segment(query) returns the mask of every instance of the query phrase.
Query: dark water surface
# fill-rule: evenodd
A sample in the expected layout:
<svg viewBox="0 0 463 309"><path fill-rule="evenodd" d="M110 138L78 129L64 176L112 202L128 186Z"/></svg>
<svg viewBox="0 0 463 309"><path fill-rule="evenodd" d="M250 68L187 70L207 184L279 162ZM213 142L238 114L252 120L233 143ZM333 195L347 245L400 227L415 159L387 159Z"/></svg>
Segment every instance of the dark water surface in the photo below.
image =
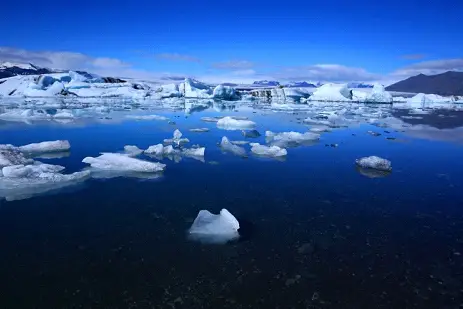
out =
<svg viewBox="0 0 463 309"><path fill-rule="evenodd" d="M71 173L87 166L80 161L87 156L97 156L100 151L120 152L124 145L136 145L144 149L172 136L173 129L179 128L192 143L206 146L205 163L187 158L178 163L166 160L167 167L162 178L151 180L131 178L93 179L60 191L20 200L0 202L0 308L405 308L463 308L463 150L461 129L442 129L423 123L384 128L377 125L384 120L355 116L362 121L322 134L319 144L289 148L286 161L258 158L250 154L246 159L223 153L217 145L223 135L233 140L243 140L242 132L218 130L215 123L201 122L200 117L218 115L247 116L257 123L258 132L307 131L307 126L299 122L308 116L305 112L282 113L266 110L237 107L238 112L208 110L187 115L180 111L156 111L144 113L164 115L176 122L120 120L113 115L106 121L76 121L70 124L6 122L0 123L0 142L18 145L47 140L68 139L72 147L70 157L40 161L65 166ZM240 241L223 245L205 245L187 240L186 232L200 209L217 213L225 207L238 218L245 230ZM353 164L356 158L377 154L392 161L394 171L387 178L370 178L359 173ZM209 133L190 133L188 128L210 127ZM462 118L461 112L445 113L449 118ZM382 134L376 137L368 134L369 129ZM265 144L264 136L254 140Z"/></svg>

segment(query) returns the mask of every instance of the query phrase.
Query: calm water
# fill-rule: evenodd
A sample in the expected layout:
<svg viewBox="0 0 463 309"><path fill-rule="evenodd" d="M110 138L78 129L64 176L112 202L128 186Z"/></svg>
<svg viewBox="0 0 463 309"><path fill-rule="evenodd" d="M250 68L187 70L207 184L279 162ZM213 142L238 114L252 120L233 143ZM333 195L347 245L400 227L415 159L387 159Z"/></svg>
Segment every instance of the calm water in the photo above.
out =
<svg viewBox="0 0 463 309"><path fill-rule="evenodd" d="M263 135L265 130L305 132L309 127L300 121L308 117L325 119L319 106L305 111L281 112L237 104L227 108L209 108L189 114L180 109L115 111L66 123L0 121L0 142L18 145L47 140L68 139L72 147L70 155L56 159L37 159L43 162L63 165L71 173L87 166L80 161L87 156L97 156L99 152L119 152L126 145L136 145L144 149L172 136L174 129L179 128L192 143L206 146L205 162L186 158L178 163L165 159L167 167L162 178L151 180L133 178L93 179L58 191L13 201L0 200L0 308L413 308L463 308L463 129L463 112L435 111L430 115L407 115L407 111L395 111L388 108L333 107L328 117L338 127L323 135L315 145L289 148L286 160L263 159L250 155L246 159L223 153L217 144L224 135L231 140L245 140L240 131L223 131L199 118L207 116L246 116L257 123L257 130ZM245 230L240 241L223 245L205 245L187 240L186 232L200 209L207 209L215 213L224 207L238 218ZM367 177L356 170L354 162L358 157L376 155L392 160L393 172L388 177L378 178ZM164 121L136 121L123 118L135 114L155 114L169 117L175 124ZM191 133L188 128L210 127L209 133ZM265 144L264 136L251 140ZM378 132L381 136L372 136L368 131Z"/></svg>

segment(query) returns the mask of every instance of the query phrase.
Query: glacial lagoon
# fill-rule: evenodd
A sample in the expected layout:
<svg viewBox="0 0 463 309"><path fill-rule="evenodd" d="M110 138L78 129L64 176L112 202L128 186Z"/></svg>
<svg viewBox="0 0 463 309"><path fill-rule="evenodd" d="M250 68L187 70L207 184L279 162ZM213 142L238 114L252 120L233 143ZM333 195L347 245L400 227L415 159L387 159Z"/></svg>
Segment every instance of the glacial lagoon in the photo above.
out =
<svg viewBox="0 0 463 309"><path fill-rule="evenodd" d="M133 158L165 164L165 171L149 175L126 171L90 171L90 177L63 185L57 183L24 189L24 179L15 187L5 187L0 176L0 308L459 308L462 302L463 228L463 112L459 109L398 109L391 105L384 105L322 102L303 105L195 100L155 101L143 104L114 100L84 102L22 101L4 101L0 109L0 144L19 146L45 141L68 140L71 146L69 151L36 155L32 159L43 163L63 166L66 174L92 169L82 159L106 153L124 153L124 146L131 145L143 150L172 138L177 129L190 141L178 146L178 153L157 157L142 153ZM225 208L240 222L239 238L219 245L190 239L189 230L201 209L217 214ZM281 141L277 146L286 149L286 155L272 157L256 155L250 143L271 146L276 143L266 131L320 134L319 139L300 141ZM377 156L391 161L393 171L387 172L360 168L355 163L358 158ZM216 122L224 117L255 122L254 127L238 128L222 127ZM190 148L205 147L204 157L182 155L184 147ZM221 145L224 135L229 142Z"/></svg>

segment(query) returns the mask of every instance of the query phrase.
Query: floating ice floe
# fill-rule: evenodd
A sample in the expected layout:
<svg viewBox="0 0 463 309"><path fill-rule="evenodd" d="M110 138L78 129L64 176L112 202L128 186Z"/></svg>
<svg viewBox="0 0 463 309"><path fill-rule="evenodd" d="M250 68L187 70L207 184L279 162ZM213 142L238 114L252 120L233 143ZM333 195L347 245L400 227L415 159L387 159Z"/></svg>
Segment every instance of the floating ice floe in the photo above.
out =
<svg viewBox="0 0 463 309"><path fill-rule="evenodd" d="M238 120L228 116L221 119L217 122L217 127L221 129L228 130L236 130L249 129L253 129L256 125L256 123L252 121L248 120Z"/></svg>
<svg viewBox="0 0 463 309"><path fill-rule="evenodd" d="M76 117L69 111L63 110L58 112L52 117L55 119L73 119Z"/></svg>
<svg viewBox="0 0 463 309"><path fill-rule="evenodd" d="M238 239L240 235L238 231L240 227L238 220L226 209L222 209L218 215L213 214L207 210L201 210L194 221L188 232L188 235L190 239L204 243L213 244L223 244Z"/></svg>
<svg viewBox="0 0 463 309"><path fill-rule="evenodd" d="M283 148L294 147L305 144L309 144L317 141L320 139L320 135L315 133L309 132L304 133L294 132L289 132L275 133L270 131L266 131L265 134L267 143Z"/></svg>
<svg viewBox="0 0 463 309"><path fill-rule="evenodd" d="M57 140L55 141L47 141L38 143L34 143L18 147L18 148L21 152L30 153L37 153L58 152L62 152L69 151L71 147L69 141L65 140Z"/></svg>
<svg viewBox="0 0 463 309"><path fill-rule="evenodd" d="M124 150L127 155L132 156L137 156L144 152L144 151L136 146L132 145L126 145L125 147L124 145Z"/></svg>
<svg viewBox="0 0 463 309"><path fill-rule="evenodd" d="M96 169L116 171L127 172L152 173L162 172L165 168L165 164L155 162L151 162L138 159L130 157L125 154L115 153L103 153L98 157L86 157L81 161L85 163L90 164L92 168Z"/></svg>
<svg viewBox="0 0 463 309"><path fill-rule="evenodd" d="M201 120L205 122L212 122L216 123L217 122L221 119L223 118L221 117L202 117Z"/></svg>
<svg viewBox="0 0 463 309"><path fill-rule="evenodd" d="M31 164L26 165L22 164L3 167L0 177L0 197L3 197L10 201L27 198L50 191L58 189L83 181L88 178L90 173L86 171L77 172L70 174L62 174L64 167L57 165L44 164L40 162L36 161Z"/></svg>
<svg viewBox="0 0 463 309"><path fill-rule="evenodd" d="M194 129L189 129L190 132L199 133L203 133L211 131L207 128L192 128Z"/></svg>
<svg viewBox="0 0 463 309"><path fill-rule="evenodd" d="M12 145L8 144L6 145L0 145L0 170L4 167L14 165L21 165L32 164L33 160L26 158L22 152L18 149L19 148Z"/></svg>
<svg viewBox="0 0 463 309"><path fill-rule="evenodd" d="M51 115L47 114L45 111L41 110L26 109L26 110L22 109L18 109L16 110L11 110L7 112L0 114L0 119L8 121L14 121L35 120L47 120L51 118Z"/></svg>
<svg viewBox="0 0 463 309"><path fill-rule="evenodd" d="M316 89L309 98L309 101L320 101L324 102L329 101L333 102L346 101L352 101L352 92L348 89L346 84L337 84L327 83Z"/></svg>
<svg viewBox="0 0 463 309"><path fill-rule="evenodd" d="M205 147L201 147L197 146L197 147L188 148L184 148L181 150L181 154L186 157L195 158L200 158L204 157L205 153Z"/></svg>
<svg viewBox="0 0 463 309"><path fill-rule="evenodd" d="M233 144L238 145L246 145L250 143L249 141L241 141L235 140L237 141L229 141Z"/></svg>
<svg viewBox="0 0 463 309"><path fill-rule="evenodd" d="M156 115L127 115L126 118L136 120L153 120L166 121L170 119L164 116Z"/></svg>
<svg viewBox="0 0 463 309"><path fill-rule="evenodd" d="M314 126L309 129L310 132L317 133L324 133L333 131L330 129L332 128L330 128L326 126Z"/></svg>
<svg viewBox="0 0 463 309"><path fill-rule="evenodd" d="M146 154L160 157L171 154L175 151L171 145L165 147L163 144L159 144L155 145L149 146L150 147L143 152Z"/></svg>
<svg viewBox="0 0 463 309"><path fill-rule="evenodd" d="M173 134L173 138L171 139L164 139L164 143L169 144L174 144L178 146L181 144L188 143L190 139L186 138L180 138L184 135L177 129L176 129Z"/></svg>
<svg viewBox="0 0 463 309"><path fill-rule="evenodd" d="M234 144L230 142L228 138L224 136L221 141L220 146L223 151L231 153L238 156L245 157L246 157L246 151L244 148Z"/></svg>
<svg viewBox="0 0 463 309"><path fill-rule="evenodd" d="M143 152L150 156L152 156L158 159L163 159L161 158L166 157L177 162L181 161L181 157L187 157L202 161L204 161L205 147L200 147L198 146L190 148L185 148L177 149L172 147L172 145L165 146L161 144L151 146Z"/></svg>
<svg viewBox="0 0 463 309"><path fill-rule="evenodd" d="M371 156L369 157L365 157L358 159L355 161L358 166L365 169L371 169L390 172L392 169L391 161L375 156Z"/></svg>
<svg viewBox="0 0 463 309"><path fill-rule="evenodd" d="M272 157L283 157L287 155L287 150L283 148L281 148L277 146L268 146L262 145L258 143L250 143L251 148L251 152L259 156Z"/></svg>

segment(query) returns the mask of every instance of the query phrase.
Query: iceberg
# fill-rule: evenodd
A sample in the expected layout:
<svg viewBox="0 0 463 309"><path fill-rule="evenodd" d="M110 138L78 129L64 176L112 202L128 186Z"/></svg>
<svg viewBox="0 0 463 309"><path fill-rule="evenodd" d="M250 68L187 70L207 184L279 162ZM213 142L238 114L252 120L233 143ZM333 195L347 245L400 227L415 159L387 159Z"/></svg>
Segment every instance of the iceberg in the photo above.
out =
<svg viewBox="0 0 463 309"><path fill-rule="evenodd" d="M244 148L234 144L230 142L228 138L224 136L221 141L220 146L221 148L224 152L228 152L238 156L244 157L248 156L246 155L246 151Z"/></svg>
<svg viewBox="0 0 463 309"><path fill-rule="evenodd" d="M391 94L385 90L384 86L378 83L375 83L370 93L365 97L363 101L366 103L391 103L393 102L393 98Z"/></svg>
<svg viewBox="0 0 463 309"><path fill-rule="evenodd" d="M329 101L335 102L344 101L352 101L352 91L348 89L346 84L337 84L327 83L316 89L309 98L309 101L320 101L324 102Z"/></svg>
<svg viewBox="0 0 463 309"><path fill-rule="evenodd" d="M53 117L53 118L58 119L73 119L76 117L69 111L64 110L56 113Z"/></svg>
<svg viewBox="0 0 463 309"><path fill-rule="evenodd" d="M331 128L330 128L326 126L314 126L309 129L310 132L317 133L322 133L331 132Z"/></svg>
<svg viewBox="0 0 463 309"><path fill-rule="evenodd" d="M21 152L30 153L35 153L58 152L62 152L69 151L71 147L69 141L65 140L57 140L55 141L47 141L38 143L34 143L18 147L18 148Z"/></svg>
<svg viewBox="0 0 463 309"><path fill-rule="evenodd" d="M204 157L205 153L205 147L194 147L192 148L183 148L181 152L183 156L193 158L199 158Z"/></svg>
<svg viewBox="0 0 463 309"><path fill-rule="evenodd" d="M192 128L194 129L189 129L190 132L199 133L203 133L211 131L207 128Z"/></svg>
<svg viewBox="0 0 463 309"><path fill-rule="evenodd" d="M218 215L213 214L207 210L201 210L194 221L188 232L189 238L196 241L209 244L223 244L238 239L240 235L238 231L240 227L238 220L226 209L222 209Z"/></svg>
<svg viewBox="0 0 463 309"><path fill-rule="evenodd" d="M127 119L140 120L153 120L166 121L170 119L168 118L163 116L155 115L127 115L126 117Z"/></svg>
<svg viewBox="0 0 463 309"><path fill-rule="evenodd" d="M132 156L137 156L144 152L144 151L136 146L130 145L126 145L125 147L124 145L124 150L127 155Z"/></svg>
<svg viewBox="0 0 463 309"><path fill-rule="evenodd" d="M371 156L369 157L365 157L358 159L355 161L358 166L365 169L372 169L382 171L388 171L386 172L392 171L391 161L375 156Z"/></svg>
<svg viewBox="0 0 463 309"><path fill-rule="evenodd" d="M19 109L17 110L13 110L0 114L0 119L10 121L15 121L20 120L18 121L29 120L46 120L51 118L51 115L47 114L46 112L42 110L23 109Z"/></svg>
<svg viewBox="0 0 463 309"><path fill-rule="evenodd" d="M320 139L320 135L315 133L309 132L304 133L294 132L293 131L289 132L275 133L267 130L265 134L267 143L283 148L294 147L304 144L310 144L311 142L315 142Z"/></svg>
<svg viewBox="0 0 463 309"><path fill-rule="evenodd" d="M414 108L422 108L431 107L438 104L445 103L443 104L453 103L452 99L450 98L443 97L435 94L428 94L420 93L407 100L407 102L405 103L407 107Z"/></svg>
<svg viewBox="0 0 463 309"><path fill-rule="evenodd" d="M262 145L258 143L250 143L251 147L252 147L250 151L257 155L261 156L270 157L283 157L287 155L287 150L283 148L281 148L277 146L268 146Z"/></svg>
<svg viewBox="0 0 463 309"><path fill-rule="evenodd" d="M87 157L82 160L83 163L91 164L90 165L92 168L100 170L107 170L125 172L154 173L161 172L165 169L165 164L146 161L130 157L124 154L114 153L103 153L98 157Z"/></svg>
<svg viewBox="0 0 463 309"><path fill-rule="evenodd" d="M212 92L211 88L207 85L198 81L188 78L186 78L184 82L179 85L179 91L184 94L185 99L186 98L195 98L208 99L212 98Z"/></svg>
<svg viewBox="0 0 463 309"><path fill-rule="evenodd" d="M235 88L229 86L219 85L213 89L213 97L216 99L226 100L231 101L240 99L240 97Z"/></svg>
<svg viewBox="0 0 463 309"><path fill-rule="evenodd" d="M217 127L221 129L228 130L236 130L249 129L253 129L256 125L256 123L252 121L248 120L238 120L231 117L224 117L217 122Z"/></svg>
<svg viewBox="0 0 463 309"><path fill-rule="evenodd" d="M183 134L177 129L176 129L173 134L173 138L171 139L164 139L164 143L167 144L174 144L178 146L181 144L188 143L190 139L186 138L181 138Z"/></svg>
<svg viewBox="0 0 463 309"><path fill-rule="evenodd" d="M146 154L152 155L155 156L162 156L166 154L164 149L170 146L164 147L164 145L162 144L156 144L158 145L153 145L148 147L144 152ZM171 145L170 147L173 149Z"/></svg>
<svg viewBox="0 0 463 309"><path fill-rule="evenodd" d="M232 144L237 145L246 145L250 143L249 141L242 141L236 140L238 141L230 141Z"/></svg>
<svg viewBox="0 0 463 309"><path fill-rule="evenodd" d="M20 152L18 148L12 145L8 144L6 145L0 145L0 170L5 167L13 165L21 165L32 164L34 160L24 157L24 154Z"/></svg>
<svg viewBox="0 0 463 309"><path fill-rule="evenodd" d="M212 122L216 123L221 119L223 118L221 117L202 117L201 120L205 122Z"/></svg>
<svg viewBox="0 0 463 309"><path fill-rule="evenodd" d="M90 173L86 171L77 172L70 174L62 174L64 167L56 165L45 164L37 161L32 164L26 165L21 164L3 167L2 172L3 176L0 176L0 197L5 197L8 201L29 198L33 196L55 190L83 181L89 177Z"/></svg>

